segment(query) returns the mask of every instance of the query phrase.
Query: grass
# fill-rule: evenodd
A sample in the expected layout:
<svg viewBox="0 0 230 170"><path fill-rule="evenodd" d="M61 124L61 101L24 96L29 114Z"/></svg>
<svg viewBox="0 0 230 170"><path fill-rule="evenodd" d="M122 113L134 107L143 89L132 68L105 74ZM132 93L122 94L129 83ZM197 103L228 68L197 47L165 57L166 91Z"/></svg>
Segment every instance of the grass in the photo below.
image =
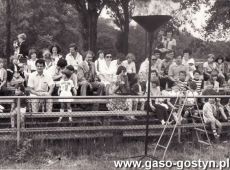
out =
<svg viewBox="0 0 230 170"><path fill-rule="evenodd" d="M9 142L2 142L0 150L0 169L58 169L97 170L116 170L113 164L113 160L117 160L143 154L144 146L143 140L139 139L126 139L122 141L118 139L109 139L105 140L102 139L98 140L77 140L55 141L46 141L34 142L30 140L25 141L21 149L18 150L14 149L16 144ZM190 142L192 139L185 139L180 145L175 141L171 145L167 153L167 159L174 160L196 160L200 159L205 160L224 160L230 157L230 143L226 142L222 142L218 144L213 144L213 147L206 147ZM149 153L151 156L154 147L151 142L149 146Z"/></svg>

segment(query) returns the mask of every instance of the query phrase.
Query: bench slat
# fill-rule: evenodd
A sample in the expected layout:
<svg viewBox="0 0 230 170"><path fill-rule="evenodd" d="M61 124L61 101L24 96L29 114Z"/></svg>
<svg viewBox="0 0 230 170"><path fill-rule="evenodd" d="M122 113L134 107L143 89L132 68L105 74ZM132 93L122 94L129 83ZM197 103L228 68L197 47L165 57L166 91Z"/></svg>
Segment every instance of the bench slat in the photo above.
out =
<svg viewBox="0 0 230 170"><path fill-rule="evenodd" d="M146 112L144 111L78 111L80 112L76 112L66 113L68 112L63 113L59 112L43 113L27 113L25 116L28 118L40 118L57 117L61 117L59 116L66 117L70 116L75 117L91 117L108 116L145 116L146 114Z"/></svg>

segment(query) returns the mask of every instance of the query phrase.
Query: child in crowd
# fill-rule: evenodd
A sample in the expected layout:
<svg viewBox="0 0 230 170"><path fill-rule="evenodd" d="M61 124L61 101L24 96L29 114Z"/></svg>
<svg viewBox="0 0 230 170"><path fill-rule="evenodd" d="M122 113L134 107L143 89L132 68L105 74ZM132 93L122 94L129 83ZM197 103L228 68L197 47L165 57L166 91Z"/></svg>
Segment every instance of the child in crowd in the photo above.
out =
<svg viewBox="0 0 230 170"><path fill-rule="evenodd" d="M73 69L75 68L71 65L69 65L65 68L71 72L71 78L69 78L73 81L75 89L78 90L78 82L77 71Z"/></svg>
<svg viewBox="0 0 230 170"><path fill-rule="evenodd" d="M184 71L180 71L179 74L179 81L178 79L177 84L181 91L185 92L187 89L188 82L186 80L186 72Z"/></svg>
<svg viewBox="0 0 230 170"><path fill-rule="evenodd" d="M136 74L135 74L133 79L132 82L131 84L130 82L131 90L130 88L131 94L132 95L142 96L144 94L141 87L139 80L139 76ZM133 99L133 110L136 111L138 107L138 103L140 102L141 106L140 105L140 110L144 110L144 107L145 99L144 99L138 98L140 99Z"/></svg>
<svg viewBox="0 0 230 170"><path fill-rule="evenodd" d="M218 71L217 70L213 70L211 73L210 79L207 81L213 82L214 87L213 87L216 92L219 92L220 85L220 81L218 81Z"/></svg>
<svg viewBox="0 0 230 170"><path fill-rule="evenodd" d="M35 72L36 70L36 65L35 64L37 60L37 54L35 49L30 49L29 52L29 60L27 60L28 72L31 73Z"/></svg>
<svg viewBox="0 0 230 170"><path fill-rule="evenodd" d="M217 93L213 88L214 86L214 82L208 81L206 83L206 87L205 85L203 92L202 90L202 95L218 94ZM204 105L207 101L205 98L202 98L202 102Z"/></svg>
<svg viewBox="0 0 230 170"><path fill-rule="evenodd" d="M21 76L19 72L15 72L12 79L10 83L11 87L12 85L13 87L18 85L19 84L24 84L24 80Z"/></svg>
<svg viewBox="0 0 230 170"><path fill-rule="evenodd" d="M196 114L195 111L196 106L197 102L197 98L194 97L197 97L199 95L197 91L196 92L197 87L196 83L192 81L192 82L189 83L189 90L187 92L187 97L188 97L186 101L186 103L184 109L184 116L182 116L186 119L193 114ZM188 98L191 97L193 98Z"/></svg>
<svg viewBox="0 0 230 170"><path fill-rule="evenodd" d="M157 118L159 119L162 125L166 124L167 122L168 116L167 109L163 106L161 100L160 102L158 98L151 98L150 103L149 103L151 111L154 111L152 112L156 113ZM150 82L150 95L153 96L161 96L161 93L158 87L159 85L159 80L155 79Z"/></svg>
<svg viewBox="0 0 230 170"><path fill-rule="evenodd" d="M213 130L214 137L218 139L220 136L221 131L222 127L222 126L219 120L217 118L216 120L217 110L215 104L215 98L209 98L207 102L204 104L203 109L203 117L204 121L206 124L210 124L211 126L212 132ZM209 94L212 95L214 94Z"/></svg>
<svg viewBox="0 0 230 170"><path fill-rule="evenodd" d="M27 101L26 99L20 99L20 110L21 126L23 127L25 126L24 119L26 111ZM16 98L14 102L11 106L11 112L10 110L11 116L11 127L14 128L15 126L15 122L18 109L17 106L17 100ZM18 84L16 85L15 94L13 95L18 96L25 96L25 88L23 84Z"/></svg>
<svg viewBox="0 0 230 170"><path fill-rule="evenodd" d="M6 87L7 79L7 72L4 68L4 62L2 58L0 58L0 96L4 96L8 94Z"/></svg>
<svg viewBox="0 0 230 170"><path fill-rule="evenodd" d="M66 69L62 71L63 76L59 83L60 86L59 91L59 96L65 97L69 97L75 95L76 95L76 89L74 87L73 81L69 78L71 78L71 72L68 70ZM67 110L70 114L72 112L71 103L69 103L73 101L73 99L60 99L61 105L60 113L64 113L65 106L65 102L67 106ZM61 122L62 118L63 117L59 117L58 122ZM69 121L72 121L72 117L69 117Z"/></svg>
<svg viewBox="0 0 230 170"><path fill-rule="evenodd" d="M195 82L197 87L196 91L200 94L202 89L204 88L204 82L201 77L201 74L199 70L195 70L193 73L193 77L192 82Z"/></svg>
<svg viewBox="0 0 230 170"><path fill-rule="evenodd" d="M16 56L11 56L10 60L11 62L7 68L7 80L9 83L12 79L15 72L19 72L18 62L19 64L18 59L18 57Z"/></svg>

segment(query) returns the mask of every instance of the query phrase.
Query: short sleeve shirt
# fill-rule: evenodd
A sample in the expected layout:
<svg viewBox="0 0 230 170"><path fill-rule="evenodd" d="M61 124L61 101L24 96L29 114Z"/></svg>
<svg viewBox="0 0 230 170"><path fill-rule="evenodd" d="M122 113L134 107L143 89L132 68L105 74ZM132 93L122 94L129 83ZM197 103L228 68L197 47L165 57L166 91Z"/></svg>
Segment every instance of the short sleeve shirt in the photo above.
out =
<svg viewBox="0 0 230 170"><path fill-rule="evenodd" d="M54 85L54 82L51 76L47 74L43 73L42 75L39 75L37 71L35 72L34 72L29 76L28 83L28 87L29 87L36 91L37 92L48 92L50 86Z"/></svg>
<svg viewBox="0 0 230 170"><path fill-rule="evenodd" d="M169 70L168 75L174 78L174 79L178 79L179 78L179 74L181 71L185 71L187 76L189 74L189 70L188 66L182 65L184 64L179 65L175 64L171 64L169 68Z"/></svg>
<svg viewBox="0 0 230 170"><path fill-rule="evenodd" d="M71 89L74 88L74 85L72 80L68 80L66 81L62 79L61 81L60 79L59 85L60 83L60 87L61 93L71 93Z"/></svg>
<svg viewBox="0 0 230 170"><path fill-rule="evenodd" d="M66 60L68 65L72 65L76 71L78 69L78 65L82 63L83 62L83 58L82 57L78 52L77 55L74 59L74 55L73 57L70 53L68 55L67 53Z"/></svg>

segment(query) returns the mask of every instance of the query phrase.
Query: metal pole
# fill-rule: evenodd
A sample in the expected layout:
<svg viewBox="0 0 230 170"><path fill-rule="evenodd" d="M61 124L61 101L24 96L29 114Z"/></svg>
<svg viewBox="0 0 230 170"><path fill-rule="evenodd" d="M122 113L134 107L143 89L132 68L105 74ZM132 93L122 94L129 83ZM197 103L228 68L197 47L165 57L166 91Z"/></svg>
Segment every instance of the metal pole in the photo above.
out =
<svg viewBox="0 0 230 170"><path fill-rule="evenodd" d="M20 98L18 98L17 103L17 146L19 149L20 143L20 129L21 131L20 127L20 123L21 125L20 120Z"/></svg>
<svg viewBox="0 0 230 170"><path fill-rule="evenodd" d="M148 58L149 62L148 79L148 83L147 96L147 110L146 125L146 129L145 144L145 155L147 155L148 149L148 142L149 126L149 118L150 106L149 102L150 104L150 88L151 72L151 63L152 47L153 40L152 37L152 33L148 33L149 45L149 54Z"/></svg>

